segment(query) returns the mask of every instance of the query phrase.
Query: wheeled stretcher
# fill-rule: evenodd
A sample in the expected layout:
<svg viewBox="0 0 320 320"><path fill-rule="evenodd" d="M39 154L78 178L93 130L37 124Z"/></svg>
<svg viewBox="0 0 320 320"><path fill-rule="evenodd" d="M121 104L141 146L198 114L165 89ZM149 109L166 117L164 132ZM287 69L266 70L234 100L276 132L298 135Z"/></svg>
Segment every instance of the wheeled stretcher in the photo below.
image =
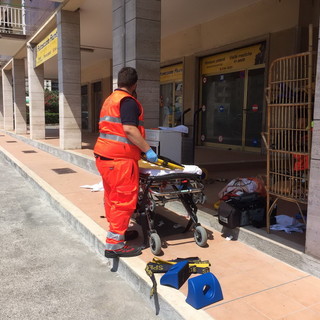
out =
<svg viewBox="0 0 320 320"><path fill-rule="evenodd" d="M207 244L207 231L199 224L197 216L197 203L203 203L205 199L203 191L204 187L201 181L201 169L196 166L185 166L182 168L174 170L148 164L143 161L139 163L140 175L139 194L137 210L139 218L137 220L142 227L144 238L144 247L149 247L154 255L159 255L161 252L161 240L155 228L154 221L156 213L154 209L158 206L164 206L167 202L174 201L181 201L188 214L188 222L183 232L187 232L192 228L194 235L195 242L202 247Z"/></svg>

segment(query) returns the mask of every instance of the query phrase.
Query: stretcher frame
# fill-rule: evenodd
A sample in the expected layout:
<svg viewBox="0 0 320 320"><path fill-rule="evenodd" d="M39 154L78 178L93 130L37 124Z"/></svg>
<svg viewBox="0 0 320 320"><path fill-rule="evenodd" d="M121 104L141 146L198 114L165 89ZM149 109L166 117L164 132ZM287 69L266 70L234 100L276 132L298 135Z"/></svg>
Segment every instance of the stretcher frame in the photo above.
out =
<svg viewBox="0 0 320 320"><path fill-rule="evenodd" d="M197 216L197 203L203 203L205 199L203 191L204 186L201 182L201 176L189 173L171 173L158 176L154 176L150 174L140 173L139 182L139 194L137 210L139 215L139 222L142 228L144 240L143 247L149 247L154 255L158 255L162 252L161 245L161 240L154 226L155 210L156 206L164 206L167 202L178 201L180 200L187 212L189 220L183 232L187 232L192 228L194 233L194 237L197 244L202 247L206 246L207 242L207 231L199 224Z"/></svg>

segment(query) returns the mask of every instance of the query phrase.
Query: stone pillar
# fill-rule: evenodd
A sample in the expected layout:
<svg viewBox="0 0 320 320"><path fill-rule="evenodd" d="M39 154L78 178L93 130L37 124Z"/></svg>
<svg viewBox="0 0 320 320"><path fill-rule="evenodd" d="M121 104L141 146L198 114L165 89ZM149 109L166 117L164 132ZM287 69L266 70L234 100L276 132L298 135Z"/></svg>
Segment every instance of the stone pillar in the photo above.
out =
<svg viewBox="0 0 320 320"><path fill-rule="evenodd" d="M3 92L2 82L2 78L0 75L0 129L4 129L4 119L3 100L3 96L2 92Z"/></svg>
<svg viewBox="0 0 320 320"><path fill-rule="evenodd" d="M80 58L80 15L79 11L74 12L66 11L59 11L57 15L58 43L58 68L59 90L59 119L60 147L63 149L81 149L81 90L80 67L81 63Z"/></svg>
<svg viewBox="0 0 320 320"><path fill-rule="evenodd" d="M2 70L2 78L3 84L2 82L3 92L3 108L4 126L4 130L6 130L10 131L14 130L13 111L13 99L12 78L12 71L10 70Z"/></svg>
<svg viewBox="0 0 320 320"><path fill-rule="evenodd" d="M25 81L25 68L24 59L13 59L13 66L12 70L13 80L13 95L14 99L15 129L15 133L20 134L27 134L26 113L26 104Z"/></svg>
<svg viewBox="0 0 320 320"><path fill-rule="evenodd" d="M310 255L320 258L320 248L319 244L320 238L320 199L319 195L320 185L320 37L318 41L317 70L316 77L315 96L314 107L314 124L312 140L312 152L311 156L310 181L308 191L308 211L307 220L306 239L305 252Z"/></svg>
<svg viewBox="0 0 320 320"><path fill-rule="evenodd" d="M136 68L139 78L137 90L138 98L144 107L145 117L145 127L150 128L159 126L159 107L160 85L160 49L161 27L161 1L157 0L113 0L113 81L114 87L116 87L117 77L117 72L124 66L128 66Z"/></svg>
<svg viewBox="0 0 320 320"><path fill-rule="evenodd" d="M29 44L27 47L27 56L28 76L29 98L29 105L30 127L30 138L36 140L45 139L45 126L44 87L44 68L43 63L37 67L35 65L34 50Z"/></svg>

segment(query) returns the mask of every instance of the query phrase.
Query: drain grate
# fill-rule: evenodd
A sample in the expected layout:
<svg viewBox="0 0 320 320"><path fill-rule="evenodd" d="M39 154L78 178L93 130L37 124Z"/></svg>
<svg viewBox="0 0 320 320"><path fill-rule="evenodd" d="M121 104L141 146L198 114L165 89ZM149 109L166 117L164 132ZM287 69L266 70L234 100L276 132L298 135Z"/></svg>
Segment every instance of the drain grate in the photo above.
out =
<svg viewBox="0 0 320 320"><path fill-rule="evenodd" d="M10 141L5 141L8 143L17 143L17 141L9 140Z"/></svg>
<svg viewBox="0 0 320 320"><path fill-rule="evenodd" d="M36 151L32 150L25 150L21 152L25 153L38 153Z"/></svg>
<svg viewBox="0 0 320 320"><path fill-rule="evenodd" d="M69 168L57 168L55 169L51 169L58 174L64 174L75 173L77 172Z"/></svg>

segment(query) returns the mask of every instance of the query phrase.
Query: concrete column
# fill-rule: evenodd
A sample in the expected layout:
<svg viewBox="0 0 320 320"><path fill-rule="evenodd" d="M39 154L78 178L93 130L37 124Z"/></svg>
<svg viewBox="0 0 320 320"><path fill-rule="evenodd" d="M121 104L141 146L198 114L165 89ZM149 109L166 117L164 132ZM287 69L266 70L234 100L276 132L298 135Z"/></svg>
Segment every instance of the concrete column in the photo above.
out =
<svg viewBox="0 0 320 320"><path fill-rule="evenodd" d="M43 64L37 67L35 66L34 51L32 47L28 45L27 50L27 57L28 75L29 97L29 105L30 127L30 138L36 140L45 139L45 121L44 82L44 68Z"/></svg>
<svg viewBox="0 0 320 320"><path fill-rule="evenodd" d="M63 149L81 149L81 90L80 67L81 63L80 58L80 15L79 11L74 12L64 11L60 11L57 15L58 43L58 68L59 90L59 119L60 147Z"/></svg>
<svg viewBox="0 0 320 320"><path fill-rule="evenodd" d="M2 80L2 76L0 76L0 129L4 129L4 120L3 103L3 95L2 91L3 93Z"/></svg>
<svg viewBox="0 0 320 320"><path fill-rule="evenodd" d="M314 109L314 124L312 140L311 169L310 167L310 180L308 192L308 213L307 220L306 239L305 252L320 259L320 248L319 244L320 238L320 199L319 195L320 185L320 37L318 43L317 69L316 78L315 94Z"/></svg>
<svg viewBox="0 0 320 320"><path fill-rule="evenodd" d="M117 72L124 66L128 66L136 68L139 78L137 90L138 98L144 107L145 115L145 128L157 127L159 124L159 107L160 85L160 49L161 27L161 1L157 0L113 0L113 83L116 88Z"/></svg>
<svg viewBox="0 0 320 320"><path fill-rule="evenodd" d="M6 130L10 131L14 130L13 111L13 99L12 78L12 71L10 70L2 70L2 78L3 84L2 82L3 92L3 108L4 126L4 130Z"/></svg>
<svg viewBox="0 0 320 320"><path fill-rule="evenodd" d="M14 117L15 125L15 133L20 134L27 134L26 111L26 104L25 81L25 68L24 59L13 59L13 66L12 70L13 80L13 89L14 105L14 109L15 119Z"/></svg>

